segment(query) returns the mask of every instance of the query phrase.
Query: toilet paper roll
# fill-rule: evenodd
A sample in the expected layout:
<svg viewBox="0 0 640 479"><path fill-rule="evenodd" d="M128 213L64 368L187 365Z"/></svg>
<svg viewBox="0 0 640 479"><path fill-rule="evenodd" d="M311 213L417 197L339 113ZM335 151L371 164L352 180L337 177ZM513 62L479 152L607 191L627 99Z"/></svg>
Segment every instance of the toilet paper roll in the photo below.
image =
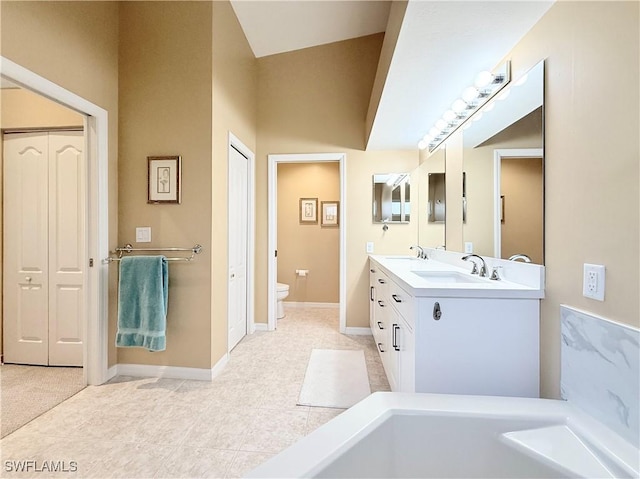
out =
<svg viewBox="0 0 640 479"><path fill-rule="evenodd" d="M306 277L309 271L307 270L296 270L296 273L301 277Z"/></svg>

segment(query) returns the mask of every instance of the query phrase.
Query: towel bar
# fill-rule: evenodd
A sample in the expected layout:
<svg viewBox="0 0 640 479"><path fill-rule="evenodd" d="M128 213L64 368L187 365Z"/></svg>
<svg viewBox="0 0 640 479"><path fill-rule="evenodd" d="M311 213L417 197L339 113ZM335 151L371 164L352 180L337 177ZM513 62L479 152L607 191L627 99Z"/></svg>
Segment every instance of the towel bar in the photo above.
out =
<svg viewBox="0 0 640 479"><path fill-rule="evenodd" d="M200 254L202 251L202 245L196 244L190 248L169 247L163 248L133 248L131 244L128 244L123 247L116 247L112 254L119 254L115 257L109 256L102 261L105 263L109 263L121 260L124 254L138 251L142 251L151 252L149 251L162 252L167 251L178 252L182 251L186 252L190 251L191 255L187 257L173 257L165 258L169 261L178 261L189 262L194 260L196 254Z"/></svg>

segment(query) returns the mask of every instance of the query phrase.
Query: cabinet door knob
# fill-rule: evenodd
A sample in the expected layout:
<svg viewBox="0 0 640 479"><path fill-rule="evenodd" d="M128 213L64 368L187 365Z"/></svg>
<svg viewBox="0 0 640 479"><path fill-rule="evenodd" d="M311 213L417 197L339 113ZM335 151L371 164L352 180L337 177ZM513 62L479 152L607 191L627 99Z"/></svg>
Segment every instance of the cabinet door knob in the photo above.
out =
<svg viewBox="0 0 640 479"><path fill-rule="evenodd" d="M378 300L378 303L380 307L385 307L385 305L383 301L382 300Z"/></svg>
<svg viewBox="0 0 640 479"><path fill-rule="evenodd" d="M371 274L372 273L376 273L376 270L374 269L370 269Z"/></svg>
<svg viewBox="0 0 640 479"><path fill-rule="evenodd" d="M439 302L435 302L433 310L433 319L436 320L440 320L442 313L441 308Z"/></svg>
<svg viewBox="0 0 640 479"><path fill-rule="evenodd" d="M401 303L402 301L397 295L393 294L392 297L397 303Z"/></svg>
<svg viewBox="0 0 640 479"><path fill-rule="evenodd" d="M386 352L382 349L382 343L377 343L377 346L380 353Z"/></svg>
<svg viewBox="0 0 640 479"><path fill-rule="evenodd" d="M386 281L382 279L378 279L378 282L381 284L386 284Z"/></svg>
<svg viewBox="0 0 640 479"><path fill-rule="evenodd" d="M382 326L382 322L378 321L377 324L380 330L382 330L385 328Z"/></svg>
<svg viewBox="0 0 640 479"><path fill-rule="evenodd" d="M32 279L32 278L28 276L26 277L25 278L26 282L31 283Z"/></svg>

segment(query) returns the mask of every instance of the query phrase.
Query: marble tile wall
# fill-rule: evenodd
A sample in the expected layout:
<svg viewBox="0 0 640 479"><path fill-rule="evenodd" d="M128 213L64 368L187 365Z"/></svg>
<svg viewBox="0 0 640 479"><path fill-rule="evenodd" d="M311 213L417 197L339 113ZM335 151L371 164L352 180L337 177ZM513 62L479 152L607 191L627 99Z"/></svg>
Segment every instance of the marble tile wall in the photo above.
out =
<svg viewBox="0 0 640 479"><path fill-rule="evenodd" d="M610 428L636 446L640 448L640 330L583 312L563 305L561 309L561 396Z"/></svg>

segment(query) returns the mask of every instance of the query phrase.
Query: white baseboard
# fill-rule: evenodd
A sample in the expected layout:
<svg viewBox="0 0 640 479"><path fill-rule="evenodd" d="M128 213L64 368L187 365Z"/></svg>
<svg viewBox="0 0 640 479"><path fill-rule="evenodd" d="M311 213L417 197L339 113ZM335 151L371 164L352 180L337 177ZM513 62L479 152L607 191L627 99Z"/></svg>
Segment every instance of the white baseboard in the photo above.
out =
<svg viewBox="0 0 640 479"><path fill-rule="evenodd" d="M368 327L346 327L345 332L345 334L350 335L372 335L371 329Z"/></svg>
<svg viewBox="0 0 640 479"><path fill-rule="evenodd" d="M106 377L105 382L107 382L118 374L118 365L116 364L109 368L108 368Z"/></svg>
<svg viewBox="0 0 640 479"><path fill-rule="evenodd" d="M339 308L340 304L338 303L333 303L311 302L283 302L284 307L297 308Z"/></svg>
<svg viewBox="0 0 640 479"><path fill-rule="evenodd" d="M254 323L254 327L255 331L268 331L268 324L266 323Z"/></svg>
<svg viewBox="0 0 640 479"><path fill-rule="evenodd" d="M229 358L227 353L210 369L193 368L185 367L165 366L132 364L119 364L110 368L109 372L116 367L117 375L124 376L166 378L209 381L210 381L220 373L224 368Z"/></svg>

